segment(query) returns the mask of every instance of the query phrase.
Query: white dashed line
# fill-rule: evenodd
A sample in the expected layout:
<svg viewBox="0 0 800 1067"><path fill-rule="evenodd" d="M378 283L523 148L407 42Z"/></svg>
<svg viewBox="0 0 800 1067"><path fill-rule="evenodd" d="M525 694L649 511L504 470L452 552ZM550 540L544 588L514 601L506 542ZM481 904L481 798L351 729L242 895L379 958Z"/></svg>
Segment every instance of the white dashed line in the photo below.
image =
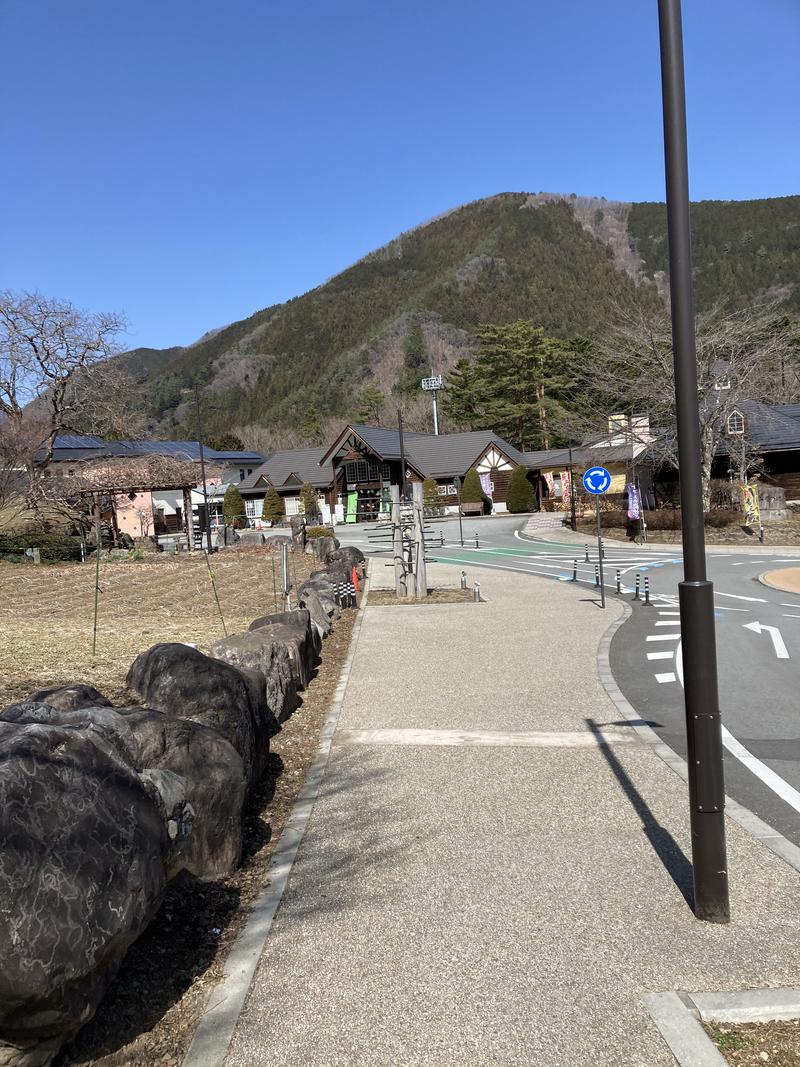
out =
<svg viewBox="0 0 800 1067"><path fill-rule="evenodd" d="M676 676L674 672L665 673L655 674L655 677L658 683L662 684L674 682L676 680Z"/></svg>
<svg viewBox="0 0 800 1067"><path fill-rule="evenodd" d="M656 652L651 652L647 653L647 660L672 659L674 653L670 651L660 651Z"/></svg>
<svg viewBox="0 0 800 1067"><path fill-rule="evenodd" d="M681 626L680 619L676 619L672 620L662 620L656 621L654 625L660 627L672 627Z"/></svg>
<svg viewBox="0 0 800 1067"><path fill-rule="evenodd" d="M647 642L680 640L680 632L672 634L667 634L649 635L645 638Z"/></svg>

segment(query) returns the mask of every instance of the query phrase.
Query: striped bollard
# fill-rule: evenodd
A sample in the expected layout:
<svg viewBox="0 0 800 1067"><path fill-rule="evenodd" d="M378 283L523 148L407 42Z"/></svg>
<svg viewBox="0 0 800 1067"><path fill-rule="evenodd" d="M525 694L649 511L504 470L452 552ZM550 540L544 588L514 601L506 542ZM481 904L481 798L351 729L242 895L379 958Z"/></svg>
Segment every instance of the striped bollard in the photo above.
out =
<svg viewBox="0 0 800 1067"><path fill-rule="evenodd" d="M467 579L466 572L462 570L460 578L460 587L463 591L467 589Z"/></svg>
<svg viewBox="0 0 800 1067"><path fill-rule="evenodd" d="M588 544L589 543L585 544L585 558L584 562L589 562L589 548Z"/></svg>
<svg viewBox="0 0 800 1067"><path fill-rule="evenodd" d="M616 588L616 593L619 594L621 593L621 570L617 568L615 576Z"/></svg>
<svg viewBox="0 0 800 1067"><path fill-rule="evenodd" d="M349 606L354 607L356 604L356 597L355 586L352 580L348 585L347 591L349 600Z"/></svg>
<svg viewBox="0 0 800 1067"><path fill-rule="evenodd" d="M573 569L572 579L573 583L578 581L578 560L574 558L573 563Z"/></svg>
<svg viewBox="0 0 800 1067"><path fill-rule="evenodd" d="M475 533L475 549L479 548L479 541L477 531Z"/></svg>
<svg viewBox="0 0 800 1067"><path fill-rule="evenodd" d="M636 600L640 600L640 586L641 578L639 573L637 571L635 581L635 593L633 599Z"/></svg>
<svg viewBox="0 0 800 1067"><path fill-rule="evenodd" d="M646 575L644 581L644 587L645 593L644 602L645 606L651 606L650 597L650 585L649 576Z"/></svg>
<svg viewBox="0 0 800 1067"><path fill-rule="evenodd" d="M474 584L473 594L473 598L475 602L480 602L481 598L480 589L480 583L476 581Z"/></svg>
<svg viewBox="0 0 800 1067"><path fill-rule="evenodd" d="M600 584L599 569L599 565L595 565L595 588L599 588Z"/></svg>

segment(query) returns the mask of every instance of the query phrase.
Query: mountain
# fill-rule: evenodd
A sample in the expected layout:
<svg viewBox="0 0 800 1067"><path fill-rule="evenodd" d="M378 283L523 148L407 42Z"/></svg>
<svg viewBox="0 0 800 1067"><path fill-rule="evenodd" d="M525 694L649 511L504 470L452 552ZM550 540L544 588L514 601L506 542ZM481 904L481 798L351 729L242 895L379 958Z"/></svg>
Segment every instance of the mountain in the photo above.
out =
<svg viewBox="0 0 800 1067"><path fill-rule="evenodd" d="M390 392L402 363L404 342L411 322L420 321L433 371L446 373L455 360L475 349L474 330L481 323L530 318L554 335L565 338L600 331L621 302L661 300L666 287L665 209L662 203L629 204L573 195L505 193L455 209L402 235L310 292L216 331L188 347L165 350L137 349L121 357L137 382L135 400L159 433L179 437L196 431L189 387L196 380L202 387L205 433L249 426L285 426L353 413L354 394L368 382ZM800 196L757 201L707 201L693 205L692 214L698 308L723 300L741 304L765 295L784 300L788 312L800 309Z"/></svg>

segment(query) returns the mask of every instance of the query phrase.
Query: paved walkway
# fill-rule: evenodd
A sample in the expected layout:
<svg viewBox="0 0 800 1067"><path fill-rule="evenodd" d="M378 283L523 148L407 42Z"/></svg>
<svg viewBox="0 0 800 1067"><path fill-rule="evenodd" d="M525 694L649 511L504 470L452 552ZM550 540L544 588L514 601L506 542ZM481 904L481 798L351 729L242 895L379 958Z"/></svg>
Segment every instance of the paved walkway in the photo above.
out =
<svg viewBox="0 0 800 1067"><path fill-rule="evenodd" d="M231 1045L226 1067L418 1067L669 1065L675 1061L640 1002L644 993L666 989L715 990L800 983L800 880L795 871L728 821L733 920L727 928L696 923L683 895L690 890L685 784L627 727L597 681L596 651L601 635L622 608L612 600L602 613L585 590L508 573L481 571L484 604L367 607L326 777ZM453 584L458 571L439 564L428 570L431 582ZM391 572L373 563L373 572L382 582Z"/></svg>

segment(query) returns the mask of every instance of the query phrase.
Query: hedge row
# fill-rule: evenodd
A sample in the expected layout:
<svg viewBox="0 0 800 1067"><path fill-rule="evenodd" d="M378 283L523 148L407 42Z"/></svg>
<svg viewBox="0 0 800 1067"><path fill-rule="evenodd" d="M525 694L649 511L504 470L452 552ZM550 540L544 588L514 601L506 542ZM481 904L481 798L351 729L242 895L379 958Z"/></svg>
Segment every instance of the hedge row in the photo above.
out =
<svg viewBox="0 0 800 1067"><path fill-rule="evenodd" d="M25 553L28 548L40 548L41 560L50 562L75 561L81 559L80 543L77 539L55 532L26 531L0 534L0 557L12 561L21 561L25 559Z"/></svg>
<svg viewBox="0 0 800 1067"><path fill-rule="evenodd" d="M665 509L657 511L648 511L643 514L648 530L681 530L681 509ZM734 509L726 508L714 508L705 514L705 525L712 528L722 528L733 525L740 525L744 522L742 513ZM624 528L637 525L637 520L629 519L626 510L601 511L603 525L610 528ZM579 519L579 526L584 529L595 528L595 518Z"/></svg>

